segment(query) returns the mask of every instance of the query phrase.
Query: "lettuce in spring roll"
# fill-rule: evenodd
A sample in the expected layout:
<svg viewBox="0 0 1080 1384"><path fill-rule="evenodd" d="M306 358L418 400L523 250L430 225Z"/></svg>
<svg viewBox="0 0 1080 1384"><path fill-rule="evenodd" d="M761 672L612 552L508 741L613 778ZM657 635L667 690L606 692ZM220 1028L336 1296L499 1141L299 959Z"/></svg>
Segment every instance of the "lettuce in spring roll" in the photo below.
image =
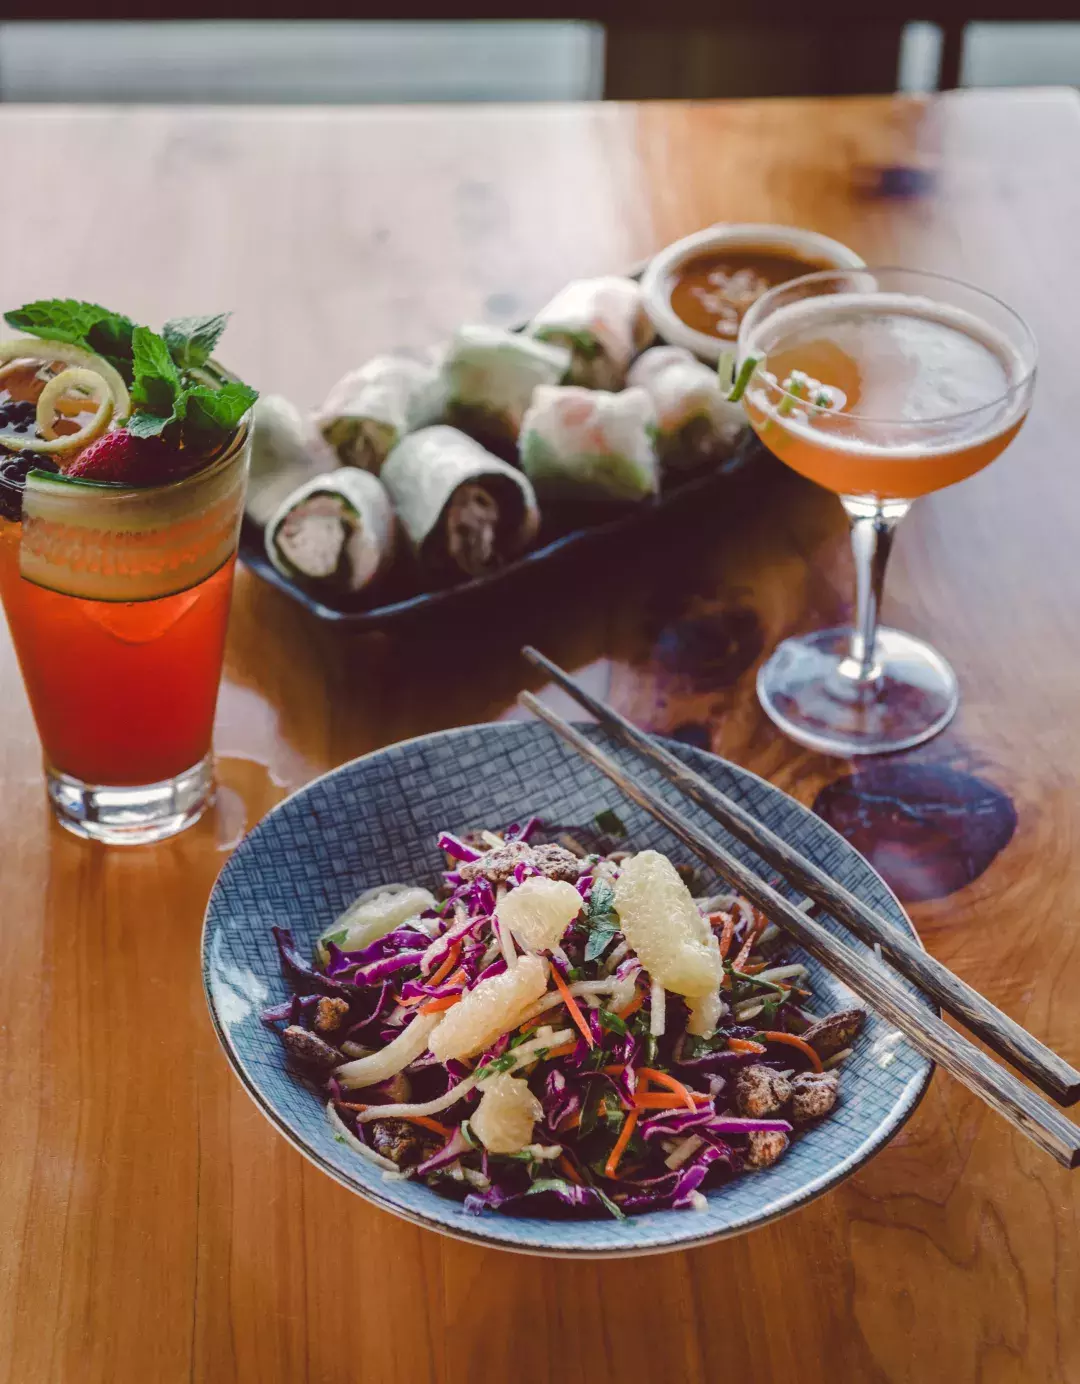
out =
<svg viewBox="0 0 1080 1384"><path fill-rule="evenodd" d="M461 327L447 346L442 361L437 388L443 422L461 430L497 450L513 451L524 415L536 386L554 384L563 379L571 363L568 350L496 327L479 325Z"/></svg>
<svg viewBox="0 0 1080 1384"><path fill-rule="evenodd" d="M654 330L643 309L641 290L635 281L615 275L571 282L537 313L527 329L532 337L571 349L572 360L568 382L596 389L619 390L624 386L630 361L654 339Z"/></svg>
<svg viewBox="0 0 1080 1384"><path fill-rule="evenodd" d="M523 422L520 443L520 461L541 500L572 501L641 501L659 490L659 465L653 439L656 423L655 411L647 392L638 388L612 393L573 386L539 387Z"/></svg>
<svg viewBox="0 0 1080 1384"><path fill-rule="evenodd" d="M741 406L728 401L714 369L697 359L688 349L674 346L656 346L644 352L634 363L628 375L628 384L645 390L652 400L657 416L657 446L665 471L675 473L691 471L715 464L731 456L746 425L746 418Z"/></svg>
<svg viewBox="0 0 1080 1384"><path fill-rule="evenodd" d="M393 561L395 542L395 519L389 498L379 479L356 468L342 468L310 479L284 500L266 527L265 547L272 564L284 575L311 590L351 596L365 587Z"/></svg>
<svg viewBox="0 0 1080 1384"><path fill-rule="evenodd" d="M336 451L340 464L365 469L378 475L388 453L407 432L431 419L424 415L431 406L435 375L434 367L403 357L379 356L346 375L334 386L315 416L315 422L323 437Z"/></svg>
<svg viewBox="0 0 1080 1384"><path fill-rule="evenodd" d="M405 533L422 564L435 575L448 579L479 576L499 568L520 554L533 539L539 526L539 514L533 489L527 478L459 430L438 424L409 434L390 454L381 474Z"/></svg>

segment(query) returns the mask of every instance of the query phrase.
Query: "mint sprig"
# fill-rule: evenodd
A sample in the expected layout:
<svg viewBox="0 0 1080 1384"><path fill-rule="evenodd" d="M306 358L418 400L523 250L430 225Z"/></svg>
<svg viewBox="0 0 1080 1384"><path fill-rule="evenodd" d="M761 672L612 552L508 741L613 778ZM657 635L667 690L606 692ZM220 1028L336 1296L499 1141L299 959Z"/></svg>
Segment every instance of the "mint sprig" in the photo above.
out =
<svg viewBox="0 0 1080 1384"><path fill-rule="evenodd" d="M162 335L174 360L182 369L191 370L201 368L209 359L228 322L231 313L213 315L187 317L172 319L164 324Z"/></svg>
<svg viewBox="0 0 1080 1384"><path fill-rule="evenodd" d="M8 325L37 337L70 343L105 358L117 368L129 386L133 412L124 426L138 437L162 436L169 444L207 453L225 444L258 396L256 391L233 379L216 388L194 372L203 371L227 324L230 313L170 319L159 334L101 306L70 299L39 300L3 314Z"/></svg>

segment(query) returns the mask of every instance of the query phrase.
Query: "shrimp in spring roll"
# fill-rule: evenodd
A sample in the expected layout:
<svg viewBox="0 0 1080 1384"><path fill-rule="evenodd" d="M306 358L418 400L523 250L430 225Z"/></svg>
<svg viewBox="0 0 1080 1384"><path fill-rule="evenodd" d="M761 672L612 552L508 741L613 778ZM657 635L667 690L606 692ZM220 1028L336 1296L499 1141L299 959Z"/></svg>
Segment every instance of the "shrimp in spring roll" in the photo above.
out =
<svg viewBox="0 0 1080 1384"><path fill-rule="evenodd" d="M534 317L526 331L534 338L569 348L573 357L567 382L596 389L619 390L625 384L630 361L654 339L654 330L643 308L640 286L631 279L613 276L573 281L564 288Z"/></svg>
<svg viewBox="0 0 1080 1384"><path fill-rule="evenodd" d="M645 390L652 400L657 416L657 446L665 471L675 474L700 469L731 457L746 426L746 417L740 405L729 402L715 370L697 359L688 349L674 346L656 346L643 353L634 363L628 375L628 384Z"/></svg>
<svg viewBox="0 0 1080 1384"><path fill-rule="evenodd" d="M519 555L533 539L539 526L539 513L533 488L527 478L461 431L445 425L435 425L409 434L388 457L381 474L402 526L421 563L433 573L448 580L479 576L497 569Z"/></svg>
<svg viewBox="0 0 1080 1384"><path fill-rule="evenodd" d="M640 388L611 393L573 386L539 387L523 422L520 445L521 464L542 500L637 502L659 492L659 464L653 440L656 423L655 410L647 393Z"/></svg>

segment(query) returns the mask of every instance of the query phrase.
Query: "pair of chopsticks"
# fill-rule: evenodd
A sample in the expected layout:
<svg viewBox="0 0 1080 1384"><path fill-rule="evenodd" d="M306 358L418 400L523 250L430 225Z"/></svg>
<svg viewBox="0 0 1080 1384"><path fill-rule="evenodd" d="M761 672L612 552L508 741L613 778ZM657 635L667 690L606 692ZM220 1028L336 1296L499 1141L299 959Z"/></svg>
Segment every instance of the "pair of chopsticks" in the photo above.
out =
<svg viewBox="0 0 1080 1384"><path fill-rule="evenodd" d="M678 809L628 775L618 763L528 691L518 699L645 810L680 838L692 851L905 1035L915 1049L939 1064L1067 1169L1080 1165L1080 1127L924 1006L884 966L853 949L793 904ZM1080 1098L1080 1073L934 958L880 913L876 912L658 743L593 695L537 650L526 646L522 654L593 715L618 743L641 754L687 797L864 942L879 945L882 955L937 1003L1057 1101L1067 1105Z"/></svg>

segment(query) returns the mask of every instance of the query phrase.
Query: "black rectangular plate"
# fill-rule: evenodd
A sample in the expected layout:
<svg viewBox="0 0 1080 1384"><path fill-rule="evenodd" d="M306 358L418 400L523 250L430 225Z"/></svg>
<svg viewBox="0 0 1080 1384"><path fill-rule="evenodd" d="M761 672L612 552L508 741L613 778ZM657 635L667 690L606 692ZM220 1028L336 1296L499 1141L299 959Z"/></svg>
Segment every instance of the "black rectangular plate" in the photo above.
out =
<svg viewBox="0 0 1080 1384"><path fill-rule="evenodd" d="M500 570L459 584L426 591L411 590L395 575L373 593L384 603L376 605L359 603L331 606L287 579L272 564L265 553L262 528L245 519L239 547L240 557L252 571L308 610L313 616L344 631L364 632L389 631L431 615L457 615L484 596L508 593L531 575L539 576L559 562L611 543L644 535L679 516L688 515L718 501L741 482L743 472L755 471L768 455L748 428L733 456L719 467L675 485L655 499L635 505L632 509L609 510L599 522L541 536L541 544Z"/></svg>

